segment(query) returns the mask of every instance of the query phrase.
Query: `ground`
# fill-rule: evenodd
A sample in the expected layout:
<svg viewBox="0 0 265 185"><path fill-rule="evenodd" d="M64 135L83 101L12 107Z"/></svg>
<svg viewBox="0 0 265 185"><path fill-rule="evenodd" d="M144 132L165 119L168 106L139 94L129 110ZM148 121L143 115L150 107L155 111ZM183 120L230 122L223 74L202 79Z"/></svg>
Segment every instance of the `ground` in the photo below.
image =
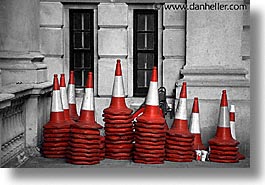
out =
<svg viewBox="0 0 265 185"><path fill-rule="evenodd" d="M206 161L208 162L195 161L191 162L179 163L171 162L167 161L163 164L149 165L133 163L132 161L122 160L119 161L117 160L106 159L100 162L100 164L94 165L74 165L67 163L66 163L64 159L52 159L41 157L33 157L35 158L30 158L27 162L20 166L20 168L249 168L250 166L250 159L248 158L238 163L217 163Z"/></svg>

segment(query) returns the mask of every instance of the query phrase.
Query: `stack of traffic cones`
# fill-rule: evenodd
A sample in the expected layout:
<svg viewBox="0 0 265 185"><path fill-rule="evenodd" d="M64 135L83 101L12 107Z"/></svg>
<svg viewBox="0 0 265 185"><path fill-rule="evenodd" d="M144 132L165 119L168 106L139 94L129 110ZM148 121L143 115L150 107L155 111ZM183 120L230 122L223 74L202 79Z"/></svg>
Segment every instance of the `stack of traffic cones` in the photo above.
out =
<svg viewBox="0 0 265 185"><path fill-rule="evenodd" d="M105 157L107 158L119 160L128 160L132 158L133 141L134 137L133 128L133 122L132 124L133 119L131 114L132 110L127 107L125 103L125 97L122 73L120 60L117 60L115 74L112 96L111 102L109 107L103 110L103 114L105 125Z"/></svg>
<svg viewBox="0 0 265 185"><path fill-rule="evenodd" d="M75 82L74 75L74 71L70 71L70 76L68 86L68 94L69 110L70 118L75 121L78 121L78 116L76 106L75 88Z"/></svg>
<svg viewBox="0 0 265 185"><path fill-rule="evenodd" d="M236 140L235 121L235 107L236 106L232 105L230 107L230 125L232 138ZM242 154L238 152L238 159L240 160L244 160L245 158L246 157Z"/></svg>
<svg viewBox="0 0 265 185"><path fill-rule="evenodd" d="M159 107L158 90L157 84L158 80L157 71L157 67L153 67L152 75L148 93L146 100L145 108L143 114L136 119L135 134L135 145L134 158L134 162L138 163L149 164L160 164L164 163L165 151L165 143L166 129L167 129L165 120L161 112Z"/></svg>
<svg viewBox="0 0 265 185"><path fill-rule="evenodd" d="M44 141L42 147L42 152L44 156L44 157L51 158L64 158L66 154L69 139L70 135L70 128L71 122L65 120L61 97L60 92L60 90L57 73L54 76L53 88L52 101L51 108L50 121L42 127L44 127L43 135L44 139Z"/></svg>
<svg viewBox="0 0 265 185"><path fill-rule="evenodd" d="M69 144L69 149L67 153L67 162L74 164L86 165L99 164L101 159L100 152L101 152L100 145L100 138L101 138L99 129L104 128L95 121L94 105L93 84L93 75L91 71L88 74L87 82L83 99L79 122L71 125L71 138Z"/></svg>
<svg viewBox="0 0 265 185"><path fill-rule="evenodd" d="M209 140L208 142L210 146L209 147L210 149L209 160L213 162L228 163L235 163L239 161L238 156L238 149L237 145L240 143L238 141L232 138L230 126L229 115L227 97L226 90L222 90L222 97L220 107L219 117L219 121L215 137Z"/></svg>
<svg viewBox="0 0 265 185"><path fill-rule="evenodd" d="M99 154L100 160L104 160L105 158L105 137L104 136L100 136L100 144L99 142L100 147L99 145L100 150Z"/></svg>
<svg viewBox="0 0 265 185"><path fill-rule="evenodd" d="M192 112L191 116L190 125L190 131L192 135L193 133L194 138L193 147L194 150L205 150L206 148L203 144L201 138L200 126L199 109L199 102L198 97L195 97L194 99Z"/></svg>
<svg viewBox="0 0 265 185"><path fill-rule="evenodd" d="M166 140L166 160L176 162L190 162L194 159L193 144L194 136L190 132L188 128L187 111L187 105L186 101L187 97L186 88L186 82L183 82L179 100L176 111L175 118L175 119L171 128L167 133Z"/></svg>

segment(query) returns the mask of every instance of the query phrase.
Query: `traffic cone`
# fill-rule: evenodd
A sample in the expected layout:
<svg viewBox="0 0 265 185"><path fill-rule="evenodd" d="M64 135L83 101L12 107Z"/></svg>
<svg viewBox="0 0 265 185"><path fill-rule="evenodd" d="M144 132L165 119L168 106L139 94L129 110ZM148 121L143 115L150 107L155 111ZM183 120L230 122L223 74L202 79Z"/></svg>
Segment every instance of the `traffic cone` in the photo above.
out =
<svg viewBox="0 0 265 185"><path fill-rule="evenodd" d="M226 90L223 90L222 93L222 97L220 106L219 119L219 120L215 137L209 140L208 142L210 145L227 146L236 146L240 143L239 142L233 139L232 136L230 128L229 113L228 108L228 104Z"/></svg>
<svg viewBox="0 0 265 185"><path fill-rule="evenodd" d="M55 74L54 77L52 100L51 108L50 121L42 127L45 129L43 131L44 141L42 145L42 153L44 157L51 158L64 158L65 156L70 134L70 128L71 122L65 120L63 107L61 97L59 84L58 80L58 76L59 75Z"/></svg>
<svg viewBox="0 0 265 185"><path fill-rule="evenodd" d="M166 142L166 160L174 162L191 162L194 158L194 152L193 145L194 137L191 133L188 128L187 111L187 105L186 101L187 97L186 82L183 82L176 110L175 117L174 121L169 131L167 131Z"/></svg>
<svg viewBox="0 0 265 185"><path fill-rule="evenodd" d="M135 142L134 161L135 163L152 164L160 164L164 163L165 151L165 138L167 129L165 120L162 115L159 107L158 90L157 81L158 83L157 67L153 67L152 75L144 109L143 114L136 118L135 133Z"/></svg>
<svg viewBox="0 0 265 185"><path fill-rule="evenodd" d="M102 159L102 155L99 154L102 152L102 141L99 129L104 128L95 121L94 109L94 105L93 82L93 76L92 72L89 72L88 75L85 91L83 98L81 111L80 116L78 123L71 125L71 138L69 144L69 149L67 153L67 162L74 164L80 164L89 165L98 164Z"/></svg>
<svg viewBox="0 0 265 185"><path fill-rule="evenodd" d="M174 135L182 137L193 137L188 128L187 111L187 105L186 100L187 102L187 97L186 82L183 82L180 94L179 101L177 105L177 107L174 121L172 125L171 130L167 133L170 135Z"/></svg>
<svg viewBox="0 0 265 185"><path fill-rule="evenodd" d="M75 86L74 71L70 71L70 77L68 85L68 95L69 109L69 113L72 120L77 121L78 121L78 116L76 108Z"/></svg>
<svg viewBox="0 0 265 185"><path fill-rule="evenodd" d="M210 150L209 153L209 160L213 162L226 163L235 163L239 161L238 156L238 152L234 152L238 150L237 146L239 143L238 141L232 138L232 134L231 133L229 117L228 104L226 90L222 90L222 97L220 105L219 120L215 137L213 138L208 141Z"/></svg>
<svg viewBox="0 0 265 185"><path fill-rule="evenodd" d="M133 122L132 124L133 119L131 114L132 110L128 108L125 102L125 97L122 73L120 60L118 58L116 65L114 82L111 102L109 107L103 110L103 114L105 125L104 129L105 131L105 157L108 158L118 160L129 160L132 158L133 140L134 136L133 129Z"/></svg>
<svg viewBox="0 0 265 185"><path fill-rule="evenodd" d="M52 100L50 117L50 121L45 125L44 124L44 128L70 128L70 125L65 124L64 112L63 110L61 97L60 93L60 89L58 79L58 75L56 74L54 74L53 90L52 95Z"/></svg>
<svg viewBox="0 0 265 185"><path fill-rule="evenodd" d="M231 134L234 140L235 139L236 141L236 136L235 121L235 105L231 105L230 108L230 114L229 112L230 118L230 122ZM246 157L242 154L238 152L238 159L240 160L244 160L245 158Z"/></svg>
<svg viewBox="0 0 265 185"><path fill-rule="evenodd" d="M130 115L132 112L132 110L127 107L125 101L125 96L123 80L121 66L121 62L118 58L116 65L115 75L113 88L112 93L112 97L111 102L109 108L104 109L103 113L114 115Z"/></svg>
<svg viewBox="0 0 265 185"><path fill-rule="evenodd" d="M192 112L191 116L190 131L194 136L194 140L193 145L194 150L205 150L206 148L203 144L201 138L200 126L199 109L199 102L198 97L195 97L194 100Z"/></svg>
<svg viewBox="0 0 265 185"><path fill-rule="evenodd" d="M61 74L60 79L60 95L61 93L62 106L63 108L65 121L70 122L68 123L72 124L74 123L70 117L69 111L69 107L66 88L65 78L65 74Z"/></svg>

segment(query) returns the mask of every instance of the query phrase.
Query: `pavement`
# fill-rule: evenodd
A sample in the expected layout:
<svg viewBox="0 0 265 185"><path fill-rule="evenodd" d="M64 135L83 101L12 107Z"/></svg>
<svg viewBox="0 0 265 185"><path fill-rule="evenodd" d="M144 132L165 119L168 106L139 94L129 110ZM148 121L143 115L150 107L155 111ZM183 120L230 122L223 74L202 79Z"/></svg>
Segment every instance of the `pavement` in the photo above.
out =
<svg viewBox="0 0 265 185"><path fill-rule="evenodd" d="M241 161L238 163L217 163L208 161L204 162L200 161L186 162L177 162L179 163L173 162L167 161L166 160L164 164L154 164L150 165L134 163L134 162L126 160L118 160L106 159L100 162L100 164L94 165L75 165L67 163L64 159L52 159L41 157L33 157L28 160L18 168L250 168L250 158L246 158L246 159Z"/></svg>

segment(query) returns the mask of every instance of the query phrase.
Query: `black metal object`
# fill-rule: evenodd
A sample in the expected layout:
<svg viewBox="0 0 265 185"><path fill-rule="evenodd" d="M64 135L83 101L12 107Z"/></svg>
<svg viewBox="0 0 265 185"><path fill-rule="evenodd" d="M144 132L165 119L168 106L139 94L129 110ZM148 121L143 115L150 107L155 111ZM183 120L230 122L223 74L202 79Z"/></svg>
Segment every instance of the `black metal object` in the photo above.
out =
<svg viewBox="0 0 265 185"><path fill-rule="evenodd" d="M170 116L170 119L174 118L173 117L173 113L174 113L172 108L169 107L166 100L166 89L165 87L161 87L158 89L159 97L159 105L163 112L164 118L169 112Z"/></svg>

